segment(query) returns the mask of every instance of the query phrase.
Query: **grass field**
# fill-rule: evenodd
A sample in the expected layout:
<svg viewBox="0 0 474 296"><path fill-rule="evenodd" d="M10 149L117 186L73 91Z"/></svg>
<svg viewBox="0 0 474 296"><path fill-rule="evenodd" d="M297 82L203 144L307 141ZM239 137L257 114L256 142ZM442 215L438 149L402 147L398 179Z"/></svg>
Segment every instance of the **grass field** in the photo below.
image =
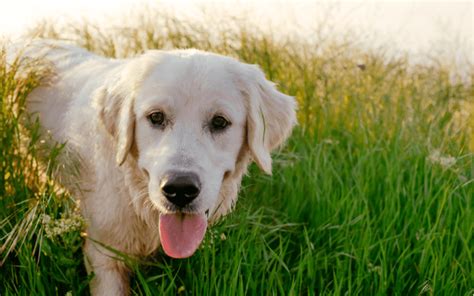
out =
<svg viewBox="0 0 474 296"><path fill-rule="evenodd" d="M470 295L474 292L473 252L474 198L474 66L467 77L457 77L448 60L434 59L429 63L415 64L405 57L394 58L383 51L360 49L350 40L339 41L323 40L316 46L293 40L279 40L268 34L260 34L243 25L219 30L179 22L169 16L141 17L135 29L109 30L88 26L64 28L48 25L41 28L40 36L67 38L98 53L110 56L131 56L149 48L179 48L194 47L237 57L245 62L259 64L271 80L277 82L281 91L295 96L299 104L299 124L285 148L274 155L275 161L273 177L265 176L253 165L243 183L236 210L209 231L203 245L193 257L183 260L172 260L159 251L157 255L140 262L124 257L135 272L132 281L133 295ZM32 65L23 66L31 70L27 76L16 75L20 62L6 68L5 55L0 54L0 92L1 104L0 127L0 208L1 244L0 295L87 295L89 279L83 266L81 228L83 224L73 198L54 181L54 173L58 168L62 145L48 147L39 135L38 124L27 120L24 110L25 97L46 73Z"/></svg>

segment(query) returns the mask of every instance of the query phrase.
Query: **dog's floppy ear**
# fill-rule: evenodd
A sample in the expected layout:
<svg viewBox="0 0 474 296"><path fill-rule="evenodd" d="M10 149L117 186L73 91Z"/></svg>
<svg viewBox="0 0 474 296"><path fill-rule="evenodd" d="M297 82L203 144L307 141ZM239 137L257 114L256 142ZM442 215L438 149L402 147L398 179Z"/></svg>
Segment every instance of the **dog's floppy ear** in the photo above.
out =
<svg viewBox="0 0 474 296"><path fill-rule="evenodd" d="M95 103L99 110L99 118L107 131L112 137L114 139L116 150L116 161L118 165L122 165L124 162L133 144L135 124L135 115L133 110L134 98L133 90L127 88L127 83L122 83L119 81L102 87L96 92L95 99Z"/></svg>
<svg viewBox="0 0 474 296"><path fill-rule="evenodd" d="M296 104L294 98L280 92L276 89L275 84L267 80L264 74L257 65L245 65L246 69L243 76L239 79L245 86L242 91L247 98L247 140L249 149L254 160L261 169L267 174L271 174L272 168L272 162L270 152L284 142L287 138L296 122Z"/></svg>

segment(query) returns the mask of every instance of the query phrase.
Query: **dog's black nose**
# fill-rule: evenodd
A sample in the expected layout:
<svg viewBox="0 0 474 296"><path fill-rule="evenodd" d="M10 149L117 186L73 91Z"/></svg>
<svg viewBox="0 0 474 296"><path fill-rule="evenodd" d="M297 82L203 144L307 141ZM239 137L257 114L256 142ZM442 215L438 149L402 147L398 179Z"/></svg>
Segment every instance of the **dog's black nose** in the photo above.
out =
<svg viewBox="0 0 474 296"><path fill-rule="evenodd" d="M165 175L161 181L160 186L162 192L165 197L172 203L179 207L183 207L191 202L199 195L200 191L200 183L199 178L196 174L188 172L170 172Z"/></svg>

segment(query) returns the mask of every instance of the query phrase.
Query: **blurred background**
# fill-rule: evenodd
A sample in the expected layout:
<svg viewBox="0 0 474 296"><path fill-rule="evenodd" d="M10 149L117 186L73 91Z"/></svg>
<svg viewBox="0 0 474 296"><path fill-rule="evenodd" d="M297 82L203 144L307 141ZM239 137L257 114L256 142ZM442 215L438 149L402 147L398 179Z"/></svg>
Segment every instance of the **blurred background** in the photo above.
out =
<svg viewBox="0 0 474 296"><path fill-rule="evenodd" d="M389 46L393 54L408 53L413 58L420 59L428 54L447 55L454 58L454 62L461 67L468 62L474 62L473 35L473 1L423 1L416 0L408 1L308 1L269 0L257 1L209 1L203 0L189 1L181 0L177 1L165 0L161 1L145 0L72 0L68 1L56 0L17 0L4 3L0 12L0 36L14 38L20 36L27 29L34 28L38 21L45 19L55 23L90 21L106 27L123 26L123 20L132 11L141 10L144 6L163 11L185 21L189 20L212 23L218 26L223 23L230 17L240 18L262 30L270 30L279 35L297 36L305 40L314 39L315 31L338 38L356 34L361 45L369 47Z"/></svg>

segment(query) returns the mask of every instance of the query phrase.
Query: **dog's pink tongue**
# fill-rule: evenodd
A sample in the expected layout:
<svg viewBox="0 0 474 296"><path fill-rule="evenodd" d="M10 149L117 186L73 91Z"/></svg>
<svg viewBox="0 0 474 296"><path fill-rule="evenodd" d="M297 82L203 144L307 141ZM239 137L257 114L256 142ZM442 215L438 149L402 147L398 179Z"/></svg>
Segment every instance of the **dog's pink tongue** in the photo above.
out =
<svg viewBox="0 0 474 296"><path fill-rule="evenodd" d="M179 214L166 214L160 215L160 219L159 228L161 243L166 254L171 257L176 258L185 258L191 256L196 250L200 244L205 234L207 226L207 220L205 215L198 215L177 213Z"/></svg>

